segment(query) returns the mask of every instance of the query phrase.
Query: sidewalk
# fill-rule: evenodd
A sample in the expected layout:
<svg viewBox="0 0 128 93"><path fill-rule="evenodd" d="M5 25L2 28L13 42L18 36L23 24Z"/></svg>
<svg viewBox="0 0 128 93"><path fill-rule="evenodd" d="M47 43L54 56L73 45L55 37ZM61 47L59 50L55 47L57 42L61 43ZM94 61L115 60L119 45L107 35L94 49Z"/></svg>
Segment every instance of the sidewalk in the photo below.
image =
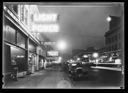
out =
<svg viewBox="0 0 128 93"><path fill-rule="evenodd" d="M41 88L71 88L72 86L71 82L70 81L64 72L63 72L61 67L55 67L51 68L52 67L48 68L45 68L47 69L37 72L36 72L33 74L25 76L25 78L19 78L17 82L11 82L4 87L5 88L12 88L10 89L14 88L12 89L17 88L23 88L21 89L27 88L31 89L32 88L36 89Z"/></svg>
<svg viewBox="0 0 128 93"><path fill-rule="evenodd" d="M118 71L122 71L121 68L120 66L120 68L114 67L110 67L98 66L91 66L91 68L103 69L110 70Z"/></svg>
<svg viewBox="0 0 128 93"><path fill-rule="evenodd" d="M18 81L12 81L8 83L6 85L2 84L4 85L1 87L6 88L15 88L26 85L26 83L33 82L33 79L43 75L45 76L46 72L46 70L43 70L39 71L29 75L25 75L24 77L20 77L19 76Z"/></svg>

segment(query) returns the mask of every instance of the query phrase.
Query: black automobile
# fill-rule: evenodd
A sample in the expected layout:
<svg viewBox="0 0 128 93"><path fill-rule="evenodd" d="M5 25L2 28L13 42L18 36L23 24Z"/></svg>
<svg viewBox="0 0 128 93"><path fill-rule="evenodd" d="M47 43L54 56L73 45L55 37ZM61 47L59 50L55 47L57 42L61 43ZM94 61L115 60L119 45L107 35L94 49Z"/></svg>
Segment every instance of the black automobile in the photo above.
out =
<svg viewBox="0 0 128 93"><path fill-rule="evenodd" d="M90 70L90 66L89 62L87 63L88 62L84 62L78 61L80 62L77 62L70 64L69 71L69 76L74 80L76 80L83 77L87 76Z"/></svg>

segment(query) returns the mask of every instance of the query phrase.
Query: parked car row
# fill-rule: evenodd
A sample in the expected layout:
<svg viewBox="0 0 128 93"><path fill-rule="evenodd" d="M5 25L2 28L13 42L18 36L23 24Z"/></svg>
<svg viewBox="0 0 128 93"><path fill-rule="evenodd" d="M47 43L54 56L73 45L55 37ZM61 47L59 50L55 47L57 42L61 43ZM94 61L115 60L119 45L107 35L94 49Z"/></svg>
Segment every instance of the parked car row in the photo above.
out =
<svg viewBox="0 0 128 93"><path fill-rule="evenodd" d="M64 65L66 65L66 68L70 78L74 79L72 80L77 80L83 77L89 76L88 75L91 68L92 63L89 63L89 60L86 59L85 61L81 60L77 61L79 60L75 60L74 62L68 63L68 62Z"/></svg>

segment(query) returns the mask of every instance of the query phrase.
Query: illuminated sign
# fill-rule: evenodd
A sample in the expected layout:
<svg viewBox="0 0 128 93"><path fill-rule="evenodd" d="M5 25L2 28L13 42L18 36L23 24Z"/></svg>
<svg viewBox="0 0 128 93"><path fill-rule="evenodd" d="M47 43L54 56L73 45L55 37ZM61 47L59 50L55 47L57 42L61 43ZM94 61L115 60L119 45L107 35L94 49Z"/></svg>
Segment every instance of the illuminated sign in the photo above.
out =
<svg viewBox="0 0 128 93"><path fill-rule="evenodd" d="M47 56L50 56L51 58L51 56L55 57L59 56L59 52L57 51L47 51Z"/></svg>
<svg viewBox="0 0 128 93"><path fill-rule="evenodd" d="M46 45L55 45L57 43L55 42L41 42L41 44Z"/></svg>
<svg viewBox="0 0 128 93"><path fill-rule="evenodd" d="M58 18L58 14L52 13L48 14L42 13L44 14L34 15L34 22L56 22Z"/></svg>
<svg viewBox="0 0 128 93"><path fill-rule="evenodd" d="M35 23L32 27L33 32L34 31L41 32L59 32L59 28L58 24L46 24L40 25L42 24L36 25Z"/></svg>

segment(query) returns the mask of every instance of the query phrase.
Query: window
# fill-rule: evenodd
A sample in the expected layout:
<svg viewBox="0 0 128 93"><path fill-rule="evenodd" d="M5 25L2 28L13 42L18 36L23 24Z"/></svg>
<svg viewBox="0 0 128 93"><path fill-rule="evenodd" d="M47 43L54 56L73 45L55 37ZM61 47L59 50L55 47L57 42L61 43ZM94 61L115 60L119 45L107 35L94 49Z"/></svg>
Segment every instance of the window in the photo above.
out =
<svg viewBox="0 0 128 93"><path fill-rule="evenodd" d="M21 5L21 21L24 22L24 7L25 6Z"/></svg>
<svg viewBox="0 0 128 93"><path fill-rule="evenodd" d="M30 39L29 42L29 46L28 44L29 51L34 52L36 51L36 48L34 44Z"/></svg>
<svg viewBox="0 0 128 93"><path fill-rule="evenodd" d="M31 22L33 22L34 18L33 17L33 13L31 16Z"/></svg>
<svg viewBox="0 0 128 93"><path fill-rule="evenodd" d="M111 39L111 43L114 41L112 36Z"/></svg>
<svg viewBox="0 0 128 93"><path fill-rule="evenodd" d="M117 39L117 35L115 35L115 41L119 40Z"/></svg>
<svg viewBox="0 0 128 93"><path fill-rule="evenodd" d="M15 12L17 15L18 13L18 5L13 5L12 8Z"/></svg>
<svg viewBox="0 0 128 93"><path fill-rule="evenodd" d="M25 16L25 23L27 26L28 22L27 18L28 16L28 11L26 9L25 13L26 11Z"/></svg>
<svg viewBox="0 0 128 93"><path fill-rule="evenodd" d="M120 40L120 33L118 33L118 40Z"/></svg>
<svg viewBox="0 0 128 93"><path fill-rule="evenodd" d="M11 59L15 60L18 67L18 72L26 71L27 69L27 60L26 62L27 59L25 55L25 51L19 48L12 46L11 47Z"/></svg>
<svg viewBox="0 0 128 93"><path fill-rule="evenodd" d="M5 25L4 28L4 40L8 41L15 44L15 36L16 30L10 26L9 25Z"/></svg>
<svg viewBox="0 0 128 93"><path fill-rule="evenodd" d="M26 40L25 38L21 33L17 32L17 45L23 48L25 48L25 44Z"/></svg>

